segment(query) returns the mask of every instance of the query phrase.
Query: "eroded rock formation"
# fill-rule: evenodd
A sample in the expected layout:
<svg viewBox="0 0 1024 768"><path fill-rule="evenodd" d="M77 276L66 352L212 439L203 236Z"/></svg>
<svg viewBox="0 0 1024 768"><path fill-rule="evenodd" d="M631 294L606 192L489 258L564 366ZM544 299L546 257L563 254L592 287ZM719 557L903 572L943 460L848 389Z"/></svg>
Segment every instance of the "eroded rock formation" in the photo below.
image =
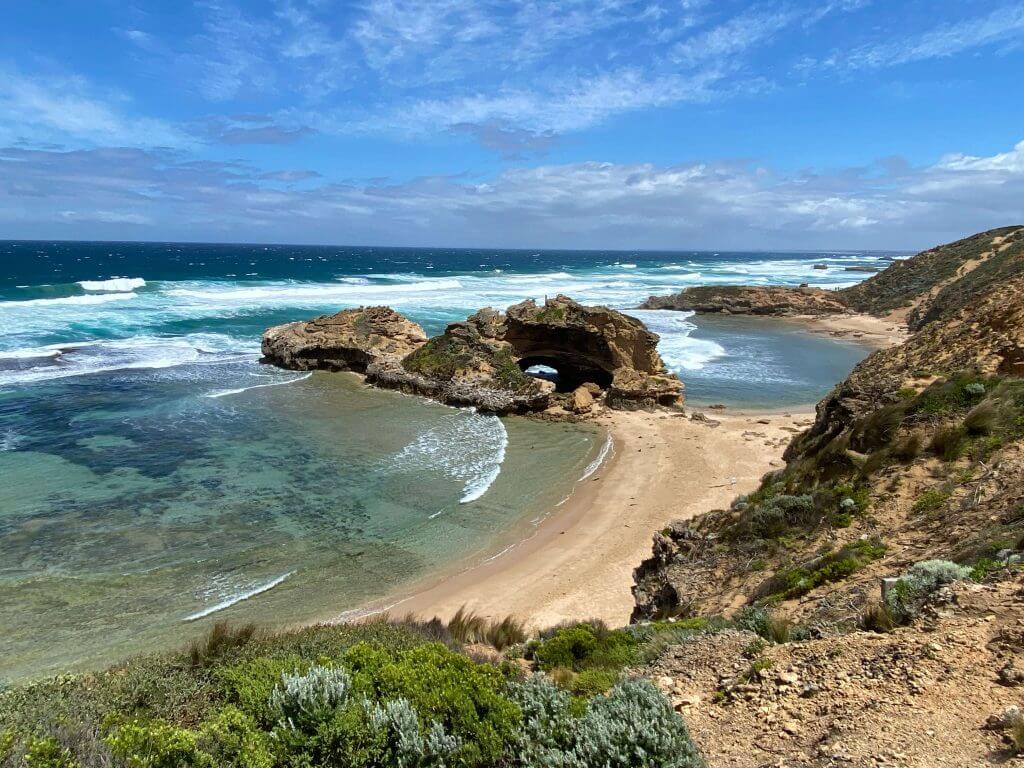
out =
<svg viewBox="0 0 1024 768"><path fill-rule="evenodd" d="M364 373L372 363L397 362L426 343L427 336L421 327L388 307L368 307L344 310L332 315L321 316L307 322L296 322L274 327L265 332L262 341L264 361L284 368L302 370L352 371Z"/></svg>
<svg viewBox="0 0 1024 768"><path fill-rule="evenodd" d="M450 324L443 334L427 340L420 328L389 308L353 309L306 323L293 323L268 330L262 342L266 361L283 367L303 369L354 370L365 373L370 384L430 397L452 405L473 406L494 413L520 413L542 411L556 404L577 415L594 410L585 397L604 394L604 403L613 408L638 409L680 405L683 397L683 383L666 369L656 348L658 337L637 320L605 307L588 307L559 295L540 306L531 300L510 307L503 313L487 307L461 322ZM552 381L525 373L534 366L545 366L558 371Z"/></svg>

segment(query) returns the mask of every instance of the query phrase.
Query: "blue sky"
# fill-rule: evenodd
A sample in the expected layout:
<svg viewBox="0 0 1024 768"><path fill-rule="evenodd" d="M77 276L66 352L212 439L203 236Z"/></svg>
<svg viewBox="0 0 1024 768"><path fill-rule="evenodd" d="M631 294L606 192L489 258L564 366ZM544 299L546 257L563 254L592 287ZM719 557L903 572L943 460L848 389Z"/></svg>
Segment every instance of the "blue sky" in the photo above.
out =
<svg viewBox="0 0 1024 768"><path fill-rule="evenodd" d="M832 0L751 3L707 0L564 0L557 2L314 0L142 2L5 2L0 37L0 237L187 240L519 247L715 248L917 248L993 226L1024 222L1024 2Z"/></svg>

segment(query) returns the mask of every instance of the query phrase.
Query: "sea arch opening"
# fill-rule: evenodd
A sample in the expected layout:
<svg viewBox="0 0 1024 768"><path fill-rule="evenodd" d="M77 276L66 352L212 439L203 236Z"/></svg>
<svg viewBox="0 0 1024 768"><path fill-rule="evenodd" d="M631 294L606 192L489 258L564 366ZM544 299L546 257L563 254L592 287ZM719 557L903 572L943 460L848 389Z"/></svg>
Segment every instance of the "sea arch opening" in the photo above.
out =
<svg viewBox="0 0 1024 768"><path fill-rule="evenodd" d="M585 383L595 384L602 389L607 389L612 383L613 374L585 358L556 353L532 353L519 359L518 363L521 370L532 376L554 382L557 392L571 392Z"/></svg>

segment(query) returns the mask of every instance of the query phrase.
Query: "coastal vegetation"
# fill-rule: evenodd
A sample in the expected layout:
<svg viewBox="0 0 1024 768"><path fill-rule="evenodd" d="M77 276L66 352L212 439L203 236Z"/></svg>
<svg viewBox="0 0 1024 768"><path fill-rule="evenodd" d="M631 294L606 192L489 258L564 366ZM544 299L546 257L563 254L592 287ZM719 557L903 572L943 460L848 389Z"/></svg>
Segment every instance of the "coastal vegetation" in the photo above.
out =
<svg viewBox="0 0 1024 768"><path fill-rule="evenodd" d="M360 624L321 626L277 634L219 622L180 653L136 657L103 672L54 678L8 689L0 695L0 765L33 768L67 768L114 765L147 768L236 765L251 768L282 766L548 766L588 768L643 766L695 768L704 764L682 720L653 684L624 672L640 663L642 650L668 627L611 631L596 622L556 628L525 644L523 626L513 618L489 621L461 610L449 621L379 620Z"/></svg>

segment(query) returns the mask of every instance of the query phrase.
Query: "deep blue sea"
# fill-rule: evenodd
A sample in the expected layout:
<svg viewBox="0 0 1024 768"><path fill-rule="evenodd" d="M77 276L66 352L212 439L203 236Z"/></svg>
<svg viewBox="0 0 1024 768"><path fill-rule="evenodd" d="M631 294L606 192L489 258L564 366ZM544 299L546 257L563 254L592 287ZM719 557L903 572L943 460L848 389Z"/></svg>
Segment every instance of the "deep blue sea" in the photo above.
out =
<svg viewBox="0 0 1024 768"><path fill-rule="evenodd" d="M0 680L90 664L179 641L194 623L221 618L290 622L334 616L446 567L484 556L545 515L594 465L606 444L596 430L513 418L500 419L361 386L354 376L282 372L259 364L259 336L268 326L359 305L388 304L435 333L478 309L558 294L628 310L647 297L702 283L777 283L843 287L864 277L847 266L884 266L893 254L532 251L177 244L0 242L0 627ZM632 312L660 334L663 359L685 380L689 402L782 408L816 401L867 352L863 346L807 334L796 327L732 318L695 318L675 312Z"/></svg>

